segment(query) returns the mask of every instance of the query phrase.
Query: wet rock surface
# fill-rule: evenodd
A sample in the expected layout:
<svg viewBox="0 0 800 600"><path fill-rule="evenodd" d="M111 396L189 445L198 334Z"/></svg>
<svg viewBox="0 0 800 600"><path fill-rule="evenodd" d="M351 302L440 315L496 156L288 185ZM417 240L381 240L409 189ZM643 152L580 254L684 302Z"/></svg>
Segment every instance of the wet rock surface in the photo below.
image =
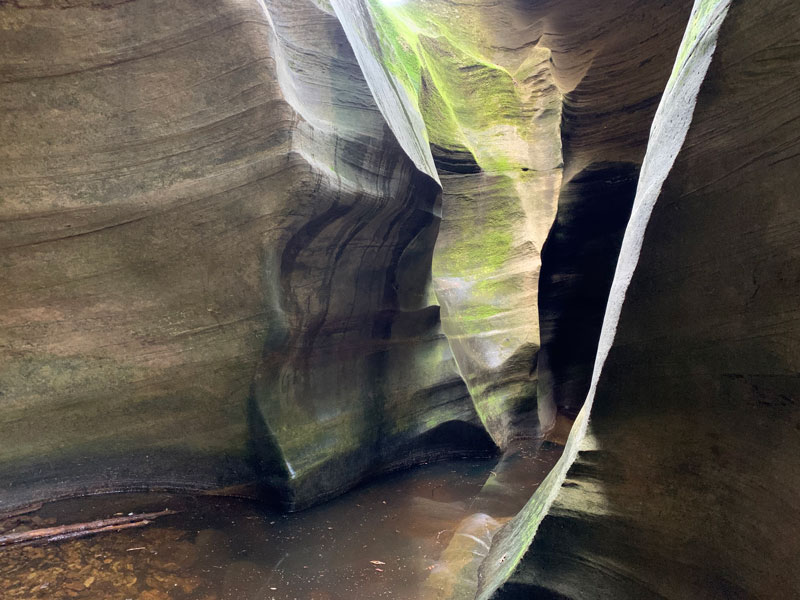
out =
<svg viewBox="0 0 800 600"><path fill-rule="evenodd" d="M638 160L681 15L679 5L659 17L660 36L649 36L651 21L627 30L637 42L624 52L608 23L638 24L647 7L607 5L587 21L585 1L546 6L445 5L434 2L391 8L375 2L223 2L208 6L139 0L125 3L5 4L0 8L4 52L0 68L0 100L11 118L3 121L2 204L0 283L0 391L7 400L1 411L0 509L35 500L104 490L224 488L248 484L262 496L293 510L332 497L372 474L446 456L489 453L519 437L533 437L554 423L554 397L538 379L552 380L547 360L537 367L541 250L569 180L589 164ZM549 305L553 318L570 319L567 308ZM590 192L581 201L602 204L602 192ZM626 94L608 93L612 74Z"/></svg>

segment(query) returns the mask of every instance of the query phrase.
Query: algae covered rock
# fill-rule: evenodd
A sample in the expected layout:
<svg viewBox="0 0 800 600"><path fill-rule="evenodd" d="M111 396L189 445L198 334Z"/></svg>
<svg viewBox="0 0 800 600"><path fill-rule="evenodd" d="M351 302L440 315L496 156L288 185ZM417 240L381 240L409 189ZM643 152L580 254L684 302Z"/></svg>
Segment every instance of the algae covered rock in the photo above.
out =
<svg viewBox="0 0 800 600"><path fill-rule="evenodd" d="M296 510L341 492L374 473L452 455L486 454L550 427L557 409L579 415L562 459L524 509L506 525L485 514L464 522L442 573L431 573L431 589L456 597L526 597L593 598L790 597L800 595L798 397L798 254L797 151L799 40L796 10L788 0L764 3L705 0L675 2L570 0L556 3L341 0L270 0L86 2L0 3L0 438L0 512L37 499L124 489L219 490L259 496Z"/></svg>
<svg viewBox="0 0 800 600"><path fill-rule="evenodd" d="M481 420L501 447L523 431L532 436L538 428L534 361L539 345L537 295L541 248L554 218L562 170L560 127L562 99L550 69L550 50L537 45L530 31L523 49L497 49L507 31L498 32L498 18L511 13L513 9L425 1L388 5L375 0L368 4L381 45L374 49L394 83L422 116L442 186L442 218L433 261L434 288L441 307L443 328Z"/></svg>

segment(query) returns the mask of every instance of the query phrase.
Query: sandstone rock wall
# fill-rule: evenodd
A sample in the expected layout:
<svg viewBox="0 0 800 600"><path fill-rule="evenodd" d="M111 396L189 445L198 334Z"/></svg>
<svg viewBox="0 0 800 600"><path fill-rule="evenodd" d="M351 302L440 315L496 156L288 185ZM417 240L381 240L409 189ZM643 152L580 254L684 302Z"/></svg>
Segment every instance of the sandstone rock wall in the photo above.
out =
<svg viewBox="0 0 800 600"><path fill-rule="evenodd" d="M498 533L481 570L479 597L625 598L794 597L800 594L798 384L798 169L798 17L790 0L733 2L698 0L679 48L690 5L658 2L416 3L423 11L360 0L87 1L41 1L0 5L0 511L40 498L96 491L145 488L204 489L259 483L262 496L296 509L342 491L372 473L454 453L487 452L549 426L555 407L574 413L589 392L563 459L525 509ZM613 284L610 276L638 176L638 188Z"/></svg>
<svg viewBox="0 0 800 600"><path fill-rule="evenodd" d="M529 31L511 33L521 47L501 49L496 27L513 9L485 4L461 5L431 1L389 5L375 1L367 3L380 43L373 49L397 86L410 98L411 109L421 114L442 185L442 217L433 264L435 294L442 307L442 326L482 421L500 447L525 430L532 436L539 430L534 359L539 347L537 292L541 248L554 217L562 169L560 128L562 100L549 67L550 50L538 46Z"/></svg>
<svg viewBox="0 0 800 600"><path fill-rule="evenodd" d="M438 186L405 155L379 111L337 18L311 2L137 2L8 5L0 6L0 139L0 394L0 509L37 498L91 491L158 487L194 489L266 481L266 495L295 508L339 491L372 471L447 453L491 449L439 326L438 309L429 292Z"/></svg>
<svg viewBox="0 0 800 600"><path fill-rule="evenodd" d="M531 435L552 426L555 407L577 410L585 395L605 300L653 114L667 78L690 8L690 3L623 2L602 4L583 1L548 3L450 3L423 1L386 5L376 1L368 3L381 44L376 50L396 87L422 115L443 188L441 224L433 264L435 290L442 309L444 330L483 422L501 447L515 436ZM542 250L548 235L554 238L549 265L542 265ZM559 213L556 229L551 231L557 204Z"/></svg>
<svg viewBox="0 0 800 600"><path fill-rule="evenodd" d="M798 445L798 294L800 290L797 186L798 106L798 20L794 3L777 0L769 3L733 2L723 23L727 2L697 2L672 77L653 127L635 204L611 294L590 399L569 442L575 462L568 459L496 541L483 567L482 597L489 597L507 574L513 572L492 598L795 598L800 592L797 532L800 525ZM715 55L706 74L718 31Z"/></svg>
<svg viewBox="0 0 800 600"><path fill-rule="evenodd" d="M672 30L655 42L637 29L636 52L622 53L610 25L631 7L608 7L587 21L583 3L535 6L478 4L459 6L427 1L397 9L359 0L318 1L86 2L7 3L0 8L2 135L0 305L1 478L6 506L43 496L139 487L214 488L260 481L265 495L296 508L335 494L373 472L451 453L488 452L519 435L535 435L552 423L554 400L549 385L537 391L539 371L549 382L574 366L547 359L538 370L540 254L561 199L563 221L576 172L610 161L635 165ZM621 72L630 96L608 94L607 76ZM569 319L566 301L545 306L548 317ZM580 201L604 212L602 190L585 194ZM649 13L631 10L630 23ZM552 270L576 268L553 261Z"/></svg>

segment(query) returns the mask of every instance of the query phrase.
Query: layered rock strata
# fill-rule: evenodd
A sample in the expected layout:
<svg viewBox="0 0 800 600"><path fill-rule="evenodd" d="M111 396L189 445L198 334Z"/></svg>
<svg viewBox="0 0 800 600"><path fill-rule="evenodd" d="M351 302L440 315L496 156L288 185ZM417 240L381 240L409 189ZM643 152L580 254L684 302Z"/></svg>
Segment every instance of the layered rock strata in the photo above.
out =
<svg viewBox="0 0 800 600"><path fill-rule="evenodd" d="M550 424L555 406L574 413L589 392L563 460L521 513L500 530L481 568L478 597L624 598L795 597L800 593L798 422L798 204L796 200L798 21L789 0L735 3L698 0L679 49L688 2L437 3L428 0L392 7L365 0L86 2L17 2L0 5L0 387L0 511L38 498L132 488L207 489L259 481L265 496L295 509L338 493L371 473L453 453L486 452ZM638 188L601 330L605 294L638 176ZM487 521L486 543L500 523ZM464 524L472 536L482 523Z"/></svg>
<svg viewBox="0 0 800 600"><path fill-rule="evenodd" d="M409 108L422 114L443 189L442 221L433 264L435 289L442 308L444 330L483 422L501 447L514 437L534 434L553 425L554 407L578 409L583 399L617 250L647 140L647 132L691 7L687 1L665 7L657 3L623 2L602 5L584 1L524 4L413 2L405 3L351 2L348 13L361 14L369 7L381 45L372 51L386 67L384 76ZM548 234L555 238L550 264L542 267L542 249ZM550 232L558 203L559 225ZM557 329L560 341L548 349ZM565 350L578 345L585 349L579 353ZM575 326L576 314L586 327Z"/></svg>
<svg viewBox="0 0 800 600"><path fill-rule="evenodd" d="M43 497L132 488L214 488L257 481L266 482L266 495L295 508L338 492L372 472L446 454L492 450L439 326L439 310L430 293L430 267L437 225L437 184L406 157L375 103L337 18L310 2L137 2L0 6L1 195L0 360L0 509Z"/></svg>
<svg viewBox="0 0 800 600"><path fill-rule="evenodd" d="M797 151L800 138L797 72L800 60L796 7L790 1L756 2L697 1L669 84L656 117L605 318L589 399L571 436L564 461L519 516L497 535L483 568L480 598L792 598L800 594L798 531L800 527L800 490L798 388L800 257Z"/></svg>
<svg viewBox="0 0 800 600"><path fill-rule="evenodd" d="M341 491L370 473L452 453L487 452L519 435L533 435L553 419L549 393L541 394L537 413L538 281L541 250L554 217L562 173L562 138L572 157L575 142L561 131L563 103L565 132L596 128L580 85L582 73L589 89L618 63L603 58L613 36L594 42L591 23L578 19L577 35L563 36L581 8L423 5L400 9L352 0L300 2L157 3L139 0L125 3L76 2L62 8L46 2L2 6L3 153L2 304L3 479L6 505L46 496L126 488L202 488L261 482L265 494L295 509ZM635 47L647 57L634 98L652 94L661 45L645 40ZM641 127L619 128L592 161L622 160ZM625 12L611 8L599 15L610 21ZM586 57L578 48L584 43L597 45Z"/></svg>
<svg viewBox="0 0 800 600"><path fill-rule="evenodd" d="M367 4L381 44L372 50L388 68L388 76L407 97L412 110L421 113L442 186L442 218L433 264L435 294L442 308L442 325L483 424L501 447L526 429L530 436L538 431L534 358L539 348L537 294L541 249L555 214L562 169L560 128L562 99L550 69L550 51L528 35L517 48L502 48L496 26L509 12L504 8L492 15L483 4L455 5L430 0L389 6L376 0Z"/></svg>

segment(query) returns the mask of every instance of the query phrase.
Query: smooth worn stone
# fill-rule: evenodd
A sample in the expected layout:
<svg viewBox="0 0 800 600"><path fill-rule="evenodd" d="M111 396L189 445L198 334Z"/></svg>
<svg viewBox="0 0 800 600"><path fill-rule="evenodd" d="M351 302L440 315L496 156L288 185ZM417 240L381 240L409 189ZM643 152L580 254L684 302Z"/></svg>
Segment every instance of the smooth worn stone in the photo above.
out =
<svg viewBox="0 0 800 600"><path fill-rule="evenodd" d="M789 598L800 597L800 313L799 18L791 0L565 1L549 2L408 0L30 1L0 2L0 462L0 530L37 528L27 509L43 499L126 490L202 491L257 497L294 511L331 498L376 474L453 456L507 454L468 505L449 489L415 499L408 531L441 526L442 560L424 565L425 596L442 600L539 597L580 599ZM523 452L549 433L562 442L571 417L576 419L560 459L535 492L514 497ZM163 573L118 578L143 597L161 598L169 583L192 595L198 581L171 577L179 563L166 561ZM227 557L232 564L219 583L228 595L261 593L247 582L270 577L252 557ZM111 589L97 559L60 582L69 597ZM357 558L372 575L393 569L377 554ZM197 534L197 551L221 545L213 529ZM49 592L12 576L14 595Z"/></svg>
<svg viewBox="0 0 800 600"><path fill-rule="evenodd" d="M494 538L493 548L483 565L480 598L796 598L800 592L800 458L798 398L800 254L797 152L800 88L795 74L800 64L796 7L791 2L735 3L698 1L653 127L606 314L588 400L571 435L563 461L517 517Z"/></svg>
<svg viewBox="0 0 800 600"><path fill-rule="evenodd" d="M264 497L295 509L341 492L370 474L444 456L494 452L439 325L439 308L431 293L431 260L439 222L436 180L415 167L380 113L339 20L325 8L306 1L134 2L104 6L88 2L67 6L0 6L0 104L6 117L0 123L0 247L0 510L41 498L126 489L204 489L257 483Z"/></svg>

